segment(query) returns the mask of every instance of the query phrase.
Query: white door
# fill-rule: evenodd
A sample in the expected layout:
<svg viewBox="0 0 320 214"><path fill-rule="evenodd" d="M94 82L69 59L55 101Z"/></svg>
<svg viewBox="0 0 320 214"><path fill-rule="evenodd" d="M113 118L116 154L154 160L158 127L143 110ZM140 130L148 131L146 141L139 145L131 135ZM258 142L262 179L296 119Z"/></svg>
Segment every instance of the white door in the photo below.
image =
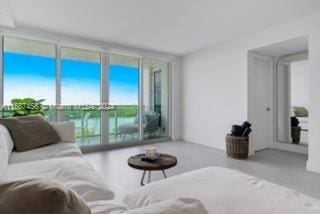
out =
<svg viewBox="0 0 320 214"><path fill-rule="evenodd" d="M252 128L253 130L251 136L250 149L250 153L268 148L269 148L273 141L273 111L272 107L273 81L273 59L269 57L252 54L251 53L247 56L249 57L248 65L248 116L249 120L252 124Z"/></svg>

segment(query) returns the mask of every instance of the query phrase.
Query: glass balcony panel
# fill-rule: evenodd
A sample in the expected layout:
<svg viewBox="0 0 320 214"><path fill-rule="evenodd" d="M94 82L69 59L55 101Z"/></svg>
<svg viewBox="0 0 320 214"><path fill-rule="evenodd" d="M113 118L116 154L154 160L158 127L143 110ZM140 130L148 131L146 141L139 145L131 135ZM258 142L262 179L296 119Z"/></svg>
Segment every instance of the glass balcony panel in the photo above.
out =
<svg viewBox="0 0 320 214"><path fill-rule="evenodd" d="M99 108L96 108L94 106L98 107L100 104L101 70L100 53L91 51L68 48L63 48L61 53L62 57L61 65L62 63L61 96L61 109L59 112L61 121L74 121L76 128L76 142L81 146L89 146L96 145L101 143L101 129L100 125L101 121L101 113Z"/></svg>
<svg viewBox="0 0 320 214"><path fill-rule="evenodd" d="M109 114L109 143L115 143L131 141L135 141L139 140L139 113L138 109L139 107L138 103L139 93L139 58L115 55L110 55L109 76L109 93L110 103L114 108Z"/></svg>

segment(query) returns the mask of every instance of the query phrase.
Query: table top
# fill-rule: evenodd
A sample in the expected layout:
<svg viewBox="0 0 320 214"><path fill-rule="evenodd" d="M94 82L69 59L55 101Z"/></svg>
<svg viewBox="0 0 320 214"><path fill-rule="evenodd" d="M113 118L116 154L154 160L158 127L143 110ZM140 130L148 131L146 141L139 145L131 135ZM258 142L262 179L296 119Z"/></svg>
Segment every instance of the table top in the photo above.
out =
<svg viewBox="0 0 320 214"><path fill-rule="evenodd" d="M168 169L172 167L176 166L177 162L177 158L171 155L160 153L159 156L159 158L152 162L143 160L140 158L145 156L145 154L138 154L134 156L131 156L128 160L128 165L132 167L133 168L141 170L163 170Z"/></svg>

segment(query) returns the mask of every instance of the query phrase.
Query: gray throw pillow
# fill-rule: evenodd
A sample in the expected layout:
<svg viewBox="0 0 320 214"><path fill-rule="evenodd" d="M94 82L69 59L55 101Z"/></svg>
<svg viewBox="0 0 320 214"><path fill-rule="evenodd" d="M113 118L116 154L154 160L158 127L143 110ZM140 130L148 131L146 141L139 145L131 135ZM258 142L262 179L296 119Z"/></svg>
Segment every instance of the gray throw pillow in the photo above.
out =
<svg viewBox="0 0 320 214"><path fill-rule="evenodd" d="M20 181L4 182L0 182L0 213L7 214L69 214L90 214L91 212L89 208L80 196L58 183L49 181L41 180L22 180Z"/></svg>
<svg viewBox="0 0 320 214"><path fill-rule="evenodd" d="M13 140L15 150L18 152L22 152L43 146L51 144L56 143L60 141L60 137L56 131L43 117L38 115L30 116L0 119L0 124L4 125L8 130Z"/></svg>

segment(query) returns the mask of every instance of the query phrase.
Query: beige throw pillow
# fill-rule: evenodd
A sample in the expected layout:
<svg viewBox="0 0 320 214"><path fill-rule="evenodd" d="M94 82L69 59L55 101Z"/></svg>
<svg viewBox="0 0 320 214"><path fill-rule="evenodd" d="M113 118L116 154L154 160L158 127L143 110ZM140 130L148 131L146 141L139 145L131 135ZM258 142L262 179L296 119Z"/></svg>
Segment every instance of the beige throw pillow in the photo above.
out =
<svg viewBox="0 0 320 214"><path fill-rule="evenodd" d="M9 131L11 136L14 143L14 147L17 152L21 152L29 150L50 144L56 143L60 141L60 137L57 132L43 117L38 115L33 115L35 116L30 116L10 118L0 119L0 124L4 125Z"/></svg>
<svg viewBox="0 0 320 214"><path fill-rule="evenodd" d="M83 200L74 192L55 182L40 180L23 180L25 181L0 182L0 214L70 214L89 214L92 212L90 210Z"/></svg>

